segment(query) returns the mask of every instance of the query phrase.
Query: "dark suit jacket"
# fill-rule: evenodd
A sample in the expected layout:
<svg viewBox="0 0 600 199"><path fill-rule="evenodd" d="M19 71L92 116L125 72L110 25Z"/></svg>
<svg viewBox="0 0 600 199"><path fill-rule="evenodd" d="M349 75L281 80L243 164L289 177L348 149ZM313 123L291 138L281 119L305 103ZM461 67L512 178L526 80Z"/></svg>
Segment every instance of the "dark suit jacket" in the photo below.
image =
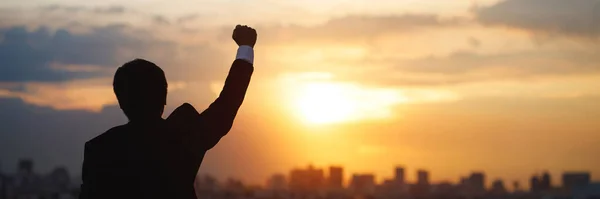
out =
<svg viewBox="0 0 600 199"><path fill-rule="evenodd" d="M81 190L80 199L111 198L196 198L193 185L199 167L203 159L205 152L215 146L222 136L226 135L231 128L238 110L242 103L253 72L253 65L243 60L234 60L226 80L224 87L219 96L205 111L199 114L192 105L186 103L177 108L167 119L157 119L156 121L140 123L132 122L113 128L89 141L85 145Z"/></svg>

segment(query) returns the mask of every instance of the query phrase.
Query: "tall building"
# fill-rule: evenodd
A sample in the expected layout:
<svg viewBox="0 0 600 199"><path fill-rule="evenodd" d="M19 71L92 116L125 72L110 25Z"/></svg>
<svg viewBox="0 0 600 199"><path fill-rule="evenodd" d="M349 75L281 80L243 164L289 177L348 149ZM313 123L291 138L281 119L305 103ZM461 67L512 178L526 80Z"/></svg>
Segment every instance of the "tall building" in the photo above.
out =
<svg viewBox="0 0 600 199"><path fill-rule="evenodd" d="M563 187L570 189L571 188L576 187L589 185L591 180L591 177L589 172L567 172L563 174L562 179Z"/></svg>
<svg viewBox="0 0 600 199"><path fill-rule="evenodd" d="M530 182L530 191L533 192L539 192L541 189L541 182L540 178L536 175L535 175L531 177Z"/></svg>
<svg viewBox="0 0 600 199"><path fill-rule="evenodd" d="M403 184L405 183L405 169L402 167L396 167L395 170L394 180L396 183Z"/></svg>
<svg viewBox="0 0 600 199"><path fill-rule="evenodd" d="M285 177L285 175L281 174L273 174L275 175L271 176L267 182L267 187L272 190L282 190L286 189L287 185Z"/></svg>
<svg viewBox="0 0 600 199"><path fill-rule="evenodd" d="M18 172L24 174L32 174L33 172L33 161L29 159L21 159L18 164Z"/></svg>
<svg viewBox="0 0 600 199"><path fill-rule="evenodd" d="M540 183L540 189L543 190L550 190L552 188L551 181L551 177L549 173L548 172L544 172L541 178Z"/></svg>
<svg viewBox="0 0 600 199"><path fill-rule="evenodd" d="M343 168L341 167L332 166L329 168L329 172L328 185L330 188L338 189L343 188Z"/></svg>
<svg viewBox="0 0 600 199"><path fill-rule="evenodd" d="M514 181L513 183L513 187L514 191L522 191L520 189L520 185L519 181Z"/></svg>
<svg viewBox="0 0 600 199"><path fill-rule="evenodd" d="M423 197L430 193L430 188L429 175L428 171L424 170L418 170L417 173L417 180L416 184L410 186L409 191L412 196L417 197Z"/></svg>
<svg viewBox="0 0 600 199"><path fill-rule="evenodd" d="M289 183L288 185L291 191L298 192L314 192L318 191L324 187L325 180L324 179L324 173L322 169L316 169L310 165L307 169L295 169L291 171L290 176Z"/></svg>
<svg viewBox="0 0 600 199"><path fill-rule="evenodd" d="M417 173L417 184L424 185L429 185L429 175L428 171L424 170L418 170Z"/></svg>
<svg viewBox="0 0 600 199"><path fill-rule="evenodd" d="M372 174L354 174L351 181L350 186L350 187L355 193L360 194L371 194L374 192L375 188L375 176Z"/></svg>
<svg viewBox="0 0 600 199"><path fill-rule="evenodd" d="M472 173L468 180L470 185L474 190L475 191L485 191L486 188L485 183L485 174L481 172L475 172L473 173Z"/></svg>
<svg viewBox="0 0 600 199"><path fill-rule="evenodd" d="M69 188L71 178L69 174L67 169L64 167L57 167L47 176L47 180L51 185L55 191L60 191L58 192L67 191Z"/></svg>
<svg viewBox="0 0 600 199"><path fill-rule="evenodd" d="M507 192L507 191L505 187L504 182L502 180L498 179L498 180L493 181L491 191L496 194L503 194Z"/></svg>

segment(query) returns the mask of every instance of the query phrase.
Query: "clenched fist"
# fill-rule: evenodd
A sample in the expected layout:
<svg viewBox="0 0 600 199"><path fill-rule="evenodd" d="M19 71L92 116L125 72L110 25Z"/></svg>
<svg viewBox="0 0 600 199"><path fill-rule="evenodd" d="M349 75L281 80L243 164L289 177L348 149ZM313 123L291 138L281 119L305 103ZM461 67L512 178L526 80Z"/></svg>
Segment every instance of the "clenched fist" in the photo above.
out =
<svg viewBox="0 0 600 199"><path fill-rule="evenodd" d="M233 33L232 37L235 42L236 42L238 46L244 45L248 45L249 46L254 47L255 44L257 40L257 34L256 30L252 28L245 25L237 25L234 30Z"/></svg>

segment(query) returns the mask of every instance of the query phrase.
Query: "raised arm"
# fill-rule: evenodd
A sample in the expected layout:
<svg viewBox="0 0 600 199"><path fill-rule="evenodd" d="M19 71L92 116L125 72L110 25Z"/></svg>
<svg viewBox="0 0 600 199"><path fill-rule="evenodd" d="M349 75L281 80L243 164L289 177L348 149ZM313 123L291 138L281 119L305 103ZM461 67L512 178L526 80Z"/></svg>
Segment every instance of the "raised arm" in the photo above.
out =
<svg viewBox="0 0 600 199"><path fill-rule="evenodd" d="M175 125L183 128L187 136L185 141L191 150L202 155L217 144L221 137L227 134L231 128L236 115L243 101L254 69L253 64L254 55L253 48L256 42L257 34L255 30L249 27L237 25L233 32L233 39L239 46L237 53L236 58L231 67L223 88L217 99L202 113L198 113L194 107L187 103L179 107L169 116L168 120L172 121Z"/></svg>

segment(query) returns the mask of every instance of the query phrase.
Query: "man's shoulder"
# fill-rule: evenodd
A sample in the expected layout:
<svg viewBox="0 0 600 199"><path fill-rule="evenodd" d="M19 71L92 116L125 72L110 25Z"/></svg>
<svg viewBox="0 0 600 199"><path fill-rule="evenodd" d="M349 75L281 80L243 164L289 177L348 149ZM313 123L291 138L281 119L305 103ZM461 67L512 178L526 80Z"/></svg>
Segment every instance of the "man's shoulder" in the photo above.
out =
<svg viewBox="0 0 600 199"><path fill-rule="evenodd" d="M86 147L88 147L98 145L103 145L106 143L110 143L116 141L120 136L125 135L127 125L121 125L112 128L86 142Z"/></svg>
<svg viewBox="0 0 600 199"><path fill-rule="evenodd" d="M194 106L188 103L184 103L178 107L171 113L167 119L167 121L174 121L179 122L179 121L188 119L190 117L194 117L199 115L199 114L195 108L194 107Z"/></svg>
<svg viewBox="0 0 600 199"><path fill-rule="evenodd" d="M190 111L196 111L195 107L189 103L183 103L183 104L176 108L174 112L181 111L189 112Z"/></svg>

